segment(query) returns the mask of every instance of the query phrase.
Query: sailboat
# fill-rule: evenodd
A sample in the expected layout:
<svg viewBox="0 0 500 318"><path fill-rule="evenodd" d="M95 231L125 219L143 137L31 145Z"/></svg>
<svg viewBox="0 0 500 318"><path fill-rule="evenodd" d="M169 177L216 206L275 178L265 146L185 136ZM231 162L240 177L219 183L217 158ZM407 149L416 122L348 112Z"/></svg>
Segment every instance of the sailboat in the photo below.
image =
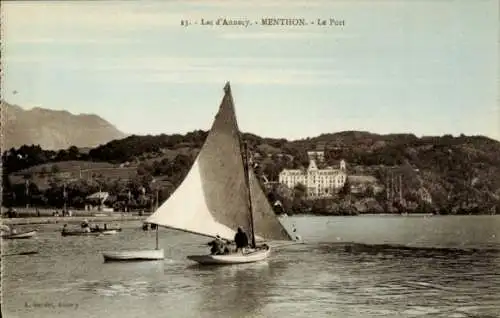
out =
<svg viewBox="0 0 500 318"><path fill-rule="evenodd" d="M220 237L231 242L239 226L249 235L250 247L242 252L222 255L191 255L186 258L201 264L229 264L255 262L265 259L271 254L271 247L263 240L292 241L292 238L277 218L261 187L258 179L252 168L252 162L246 145L242 141L236 118L234 104L229 81L224 88L224 96L210 131L198 155L184 180L174 192L146 221L148 223L211 238ZM133 251L127 254L133 256Z"/></svg>
<svg viewBox="0 0 500 318"><path fill-rule="evenodd" d="M103 252L103 257L106 262L129 261L153 261L160 260L164 259L164 250L159 247L158 227L156 230L156 245L155 249L133 250L115 251L111 251Z"/></svg>

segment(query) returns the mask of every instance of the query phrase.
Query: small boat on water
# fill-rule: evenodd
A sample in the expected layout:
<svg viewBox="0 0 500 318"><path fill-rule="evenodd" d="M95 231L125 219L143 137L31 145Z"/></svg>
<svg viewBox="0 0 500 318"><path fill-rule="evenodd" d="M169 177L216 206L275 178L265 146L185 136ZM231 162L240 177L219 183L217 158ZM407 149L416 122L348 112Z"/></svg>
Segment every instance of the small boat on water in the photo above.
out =
<svg viewBox="0 0 500 318"><path fill-rule="evenodd" d="M18 256L31 255L38 254L38 251L26 251L24 252L19 252L10 254L6 254L2 255L3 257L10 256Z"/></svg>
<svg viewBox="0 0 500 318"><path fill-rule="evenodd" d="M156 228L156 249L133 250L113 251L106 251L102 253L105 262L130 261L151 261L160 260L164 259L164 249L159 248L158 235L158 228Z"/></svg>
<svg viewBox="0 0 500 318"><path fill-rule="evenodd" d="M143 231L156 230L157 226L158 225L154 224L145 223L142 225L142 229Z"/></svg>
<svg viewBox="0 0 500 318"><path fill-rule="evenodd" d="M87 232L83 230L64 230L60 232L63 237L66 236L98 236L102 234L99 232Z"/></svg>
<svg viewBox="0 0 500 318"><path fill-rule="evenodd" d="M62 237L63 236L94 236L109 235L113 235L118 233L118 230L108 230L94 231L90 231L90 232L83 229L71 230L67 230L63 229L61 232Z"/></svg>
<svg viewBox="0 0 500 318"><path fill-rule="evenodd" d="M37 231L35 230L30 230L32 231L28 231L19 233L14 233L2 234L2 239L27 239L31 238L36 235Z"/></svg>
<svg viewBox="0 0 500 318"><path fill-rule="evenodd" d="M149 250L142 250L120 251L113 251L103 252L103 257L106 262L115 261L141 261L156 260L160 260L164 259L164 253L163 249L153 249Z"/></svg>
<svg viewBox="0 0 500 318"><path fill-rule="evenodd" d="M118 230L107 230L99 232L101 235L113 235L118 233Z"/></svg>
<svg viewBox="0 0 500 318"><path fill-rule="evenodd" d="M269 246L264 244L255 248L246 249L239 253L234 253L219 255L191 255L186 257L191 260L201 264L212 265L222 265L237 264L250 263L265 260L270 254L271 250Z"/></svg>
<svg viewBox="0 0 500 318"><path fill-rule="evenodd" d="M120 232L123 230L119 227L109 227L99 228L93 227L95 228L91 228L91 232L98 232L102 233L110 231Z"/></svg>
<svg viewBox="0 0 500 318"><path fill-rule="evenodd" d="M87 220L86 220L81 224L81 228L76 229L72 230L68 230L66 223L61 232L61 236L90 236L109 235L116 234L122 230L121 227L117 226L108 227L106 223L104 227L95 226L91 227Z"/></svg>

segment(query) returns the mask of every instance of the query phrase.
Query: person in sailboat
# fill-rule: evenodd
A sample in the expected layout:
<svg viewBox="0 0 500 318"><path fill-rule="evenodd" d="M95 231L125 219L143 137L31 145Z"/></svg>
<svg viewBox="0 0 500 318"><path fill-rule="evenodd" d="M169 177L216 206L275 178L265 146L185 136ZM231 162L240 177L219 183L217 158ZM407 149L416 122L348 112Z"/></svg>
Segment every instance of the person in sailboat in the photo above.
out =
<svg viewBox="0 0 500 318"><path fill-rule="evenodd" d="M248 238L246 234L243 230L242 227L238 227L237 233L235 235L234 239L236 246L236 252L237 252L241 249L248 247Z"/></svg>
<svg viewBox="0 0 500 318"><path fill-rule="evenodd" d="M89 223L87 219L85 219L81 224L81 228L83 229L87 227L89 227Z"/></svg>
<svg viewBox="0 0 500 318"><path fill-rule="evenodd" d="M300 241L302 240L301 236L297 234L298 235L295 235L295 239L296 241ZM295 224L292 225L293 231L293 233L296 234L297 230L296 229Z"/></svg>
<svg viewBox="0 0 500 318"><path fill-rule="evenodd" d="M225 243L219 235L216 235L216 239L208 243L209 246L211 246L211 254L214 255L220 255L225 254L229 252L229 250Z"/></svg>
<svg viewBox="0 0 500 318"><path fill-rule="evenodd" d="M83 232L87 232L87 233L91 232L90 223L89 225L88 219L87 221L86 219L82 222L81 227L83 231Z"/></svg>

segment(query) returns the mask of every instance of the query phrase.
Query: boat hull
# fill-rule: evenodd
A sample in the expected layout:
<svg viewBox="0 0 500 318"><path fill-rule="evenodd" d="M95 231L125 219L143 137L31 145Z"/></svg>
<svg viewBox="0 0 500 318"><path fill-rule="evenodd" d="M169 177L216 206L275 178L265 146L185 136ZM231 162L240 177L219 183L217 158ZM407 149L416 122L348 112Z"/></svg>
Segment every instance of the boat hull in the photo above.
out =
<svg viewBox="0 0 500 318"><path fill-rule="evenodd" d="M64 236L98 236L103 234L99 232L89 232L77 231L69 232L71 231L67 231L65 232L61 232L61 235Z"/></svg>
<svg viewBox="0 0 500 318"><path fill-rule="evenodd" d="M111 235L116 234L119 232L116 230L109 230L107 231L103 231L99 233L102 235Z"/></svg>
<svg viewBox="0 0 500 318"><path fill-rule="evenodd" d="M115 261L145 261L160 260L164 259L164 249L153 249L151 250L136 250L114 251L102 252L105 262Z"/></svg>
<svg viewBox="0 0 500 318"><path fill-rule="evenodd" d="M264 245L266 246L258 247L257 249L241 253L234 253L222 255L193 255L187 256L187 258L200 264L205 265L227 265L249 263L261 261L265 259L270 255L271 251L270 246Z"/></svg>
<svg viewBox="0 0 500 318"><path fill-rule="evenodd" d="M2 238L5 239L28 239L36 235L37 231L31 231L27 232L13 234L10 234L2 235Z"/></svg>
<svg viewBox="0 0 500 318"><path fill-rule="evenodd" d="M123 230L120 228L109 228L105 229L101 228L100 229L96 230L98 229L91 229L91 232L96 233L100 233L107 232L111 231L120 232Z"/></svg>

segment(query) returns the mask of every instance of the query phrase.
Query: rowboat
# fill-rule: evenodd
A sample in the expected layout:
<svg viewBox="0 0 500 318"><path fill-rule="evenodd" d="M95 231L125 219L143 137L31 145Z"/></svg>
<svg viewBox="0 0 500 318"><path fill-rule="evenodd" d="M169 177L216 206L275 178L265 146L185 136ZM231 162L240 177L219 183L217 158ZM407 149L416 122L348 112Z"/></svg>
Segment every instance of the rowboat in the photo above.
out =
<svg viewBox="0 0 500 318"><path fill-rule="evenodd" d="M80 230L75 230L73 231L61 231L61 235L64 236L98 236L102 234L101 232L87 232Z"/></svg>
<svg viewBox="0 0 500 318"><path fill-rule="evenodd" d="M103 257L106 262L115 261L143 261L162 260L164 257L164 253L163 249L152 249L150 250L140 250L118 251L111 251L103 252Z"/></svg>
<svg viewBox="0 0 500 318"><path fill-rule="evenodd" d="M4 239L27 239L31 238L36 235L37 231L35 230L31 230L33 231L30 231L18 233L3 234L1 237Z"/></svg>

